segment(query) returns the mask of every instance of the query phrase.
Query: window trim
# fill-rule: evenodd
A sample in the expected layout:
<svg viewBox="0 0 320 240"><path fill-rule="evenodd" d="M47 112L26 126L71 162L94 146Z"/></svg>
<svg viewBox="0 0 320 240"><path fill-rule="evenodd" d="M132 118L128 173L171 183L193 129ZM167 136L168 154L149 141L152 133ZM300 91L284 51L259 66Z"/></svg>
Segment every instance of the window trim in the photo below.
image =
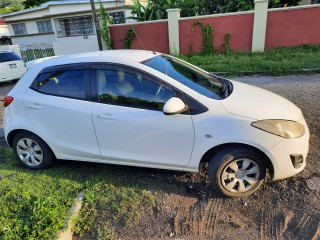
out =
<svg viewBox="0 0 320 240"><path fill-rule="evenodd" d="M91 87L90 63L80 63L76 64L69 64L52 66L42 69L37 75L32 83L29 88L41 94L51 96L64 98L77 100L86 101L92 101L92 97L91 92L92 92ZM39 77L40 75L45 73L64 70L69 70L67 71L74 70L85 70L84 76L85 82L85 95L84 99L67 96L63 96L55 94L45 93L38 90L38 83Z"/></svg>

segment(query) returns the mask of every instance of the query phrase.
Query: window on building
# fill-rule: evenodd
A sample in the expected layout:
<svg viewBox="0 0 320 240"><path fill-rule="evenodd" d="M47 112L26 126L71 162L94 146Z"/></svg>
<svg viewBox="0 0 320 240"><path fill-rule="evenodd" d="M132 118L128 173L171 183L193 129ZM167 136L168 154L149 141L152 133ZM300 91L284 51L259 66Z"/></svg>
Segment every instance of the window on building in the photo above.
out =
<svg viewBox="0 0 320 240"><path fill-rule="evenodd" d="M88 15L86 16L81 16L65 18L57 19L56 22L56 29L58 37L78 36L80 35L89 34L93 34L95 33L94 29L94 25L92 16Z"/></svg>
<svg viewBox="0 0 320 240"><path fill-rule="evenodd" d="M37 21L37 24L39 33L46 33L53 32L51 22L50 20L47 20L43 21Z"/></svg>
<svg viewBox="0 0 320 240"><path fill-rule="evenodd" d="M25 23L18 23L16 24L12 24L12 27L15 35L26 35L27 33L27 32L26 28Z"/></svg>
<svg viewBox="0 0 320 240"><path fill-rule="evenodd" d="M125 21L124 12L122 11L120 12L113 12L108 14L114 19L114 20L116 24L125 23Z"/></svg>

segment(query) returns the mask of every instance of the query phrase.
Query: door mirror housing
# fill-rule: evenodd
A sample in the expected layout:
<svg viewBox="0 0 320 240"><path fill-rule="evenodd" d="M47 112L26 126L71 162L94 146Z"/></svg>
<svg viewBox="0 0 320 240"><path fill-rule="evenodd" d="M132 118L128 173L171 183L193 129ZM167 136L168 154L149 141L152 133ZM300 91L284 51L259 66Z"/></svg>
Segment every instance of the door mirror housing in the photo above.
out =
<svg viewBox="0 0 320 240"><path fill-rule="evenodd" d="M167 115L172 115L181 113L185 111L186 111L187 108L185 104L181 99L176 97L172 97L166 102L163 108L163 113Z"/></svg>

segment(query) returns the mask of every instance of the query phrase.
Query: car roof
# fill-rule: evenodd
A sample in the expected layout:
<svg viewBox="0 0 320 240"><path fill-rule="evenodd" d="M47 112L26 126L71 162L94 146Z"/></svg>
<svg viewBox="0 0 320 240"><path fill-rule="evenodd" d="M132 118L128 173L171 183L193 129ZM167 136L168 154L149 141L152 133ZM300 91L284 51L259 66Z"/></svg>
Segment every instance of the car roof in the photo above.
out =
<svg viewBox="0 0 320 240"><path fill-rule="evenodd" d="M57 56L44 58L31 61L26 64L28 69L37 64L44 62L46 62L45 66L55 65L59 62L65 64L69 62L71 63L82 62L87 62L97 60L97 59L108 58L122 59L136 62L140 62L162 54L157 52L145 50L108 50L104 51L97 51L93 52L81 53L69 55Z"/></svg>

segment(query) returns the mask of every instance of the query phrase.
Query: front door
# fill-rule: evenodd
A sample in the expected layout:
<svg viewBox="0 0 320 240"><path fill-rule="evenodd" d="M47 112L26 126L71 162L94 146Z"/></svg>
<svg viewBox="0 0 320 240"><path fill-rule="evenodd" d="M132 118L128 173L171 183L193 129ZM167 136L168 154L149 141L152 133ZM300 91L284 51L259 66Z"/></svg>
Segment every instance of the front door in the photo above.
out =
<svg viewBox="0 0 320 240"><path fill-rule="evenodd" d="M96 95L96 101L92 106L92 114L102 158L109 163L143 166L156 167L170 169L181 169L187 165L190 159L192 151L194 139L194 133L192 120L190 115L185 115L179 114L170 116L163 113L162 108L165 102L173 96L173 91L172 87L157 79L133 69L127 67L121 66L100 65L94 69L92 74L94 94Z"/></svg>

